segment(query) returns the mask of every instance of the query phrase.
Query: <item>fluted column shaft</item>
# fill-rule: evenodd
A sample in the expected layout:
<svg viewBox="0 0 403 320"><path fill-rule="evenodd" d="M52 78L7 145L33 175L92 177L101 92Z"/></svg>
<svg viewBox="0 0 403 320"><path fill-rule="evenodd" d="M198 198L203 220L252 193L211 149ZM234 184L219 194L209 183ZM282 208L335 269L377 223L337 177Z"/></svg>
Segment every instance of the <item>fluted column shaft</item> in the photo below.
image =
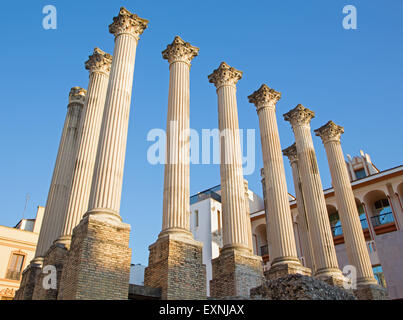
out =
<svg viewBox="0 0 403 320"><path fill-rule="evenodd" d="M62 233L58 240L59 243L63 243L69 246L74 227L79 223L82 217L88 208L88 204L95 163L96 155L105 103L109 77L110 68L113 57L97 48L95 48L94 53L86 63L86 67L90 72L86 103L86 112L83 120L81 140L79 146L72 183L71 192L66 214L64 220Z"/></svg>
<svg viewBox="0 0 403 320"><path fill-rule="evenodd" d="M314 254L314 263L316 267L315 275L321 277L343 277L339 269L332 235L321 181L314 148L309 124L310 120L314 115L314 113L300 104L294 109L284 115L286 120L290 121L294 132L299 163L298 164L306 209L307 217Z"/></svg>
<svg viewBox="0 0 403 320"><path fill-rule="evenodd" d="M189 220L190 212L190 205L189 201L190 195L190 147L189 143L190 139L189 132L190 82L189 78L190 70L190 62L197 54L199 49L190 45L177 36L172 44L168 45L167 49L163 53L163 58L168 60L170 64L169 68L170 72L167 121L167 137L166 160L164 176L163 217L162 234L169 232L182 232L190 234Z"/></svg>
<svg viewBox="0 0 403 320"><path fill-rule="evenodd" d="M306 213L305 204L302 191L302 187L300 179L300 175L298 167L297 151L296 150L295 144L290 147L284 150L283 151L284 155L288 157L291 165L295 191L298 213L297 219L299 226L299 232L301 240L301 245L306 266L310 268L314 271L315 269L313 262L313 253L311 241L309 232L309 228Z"/></svg>
<svg viewBox="0 0 403 320"><path fill-rule="evenodd" d="M100 214L107 215L121 221L121 218L119 213L121 197L129 118L136 50L139 36L146 27L147 21L129 13L121 11L118 17L114 18L114 22L109 28L111 33L115 34L115 44L112 63L105 104L105 108L103 116L90 196L87 214Z"/></svg>
<svg viewBox="0 0 403 320"><path fill-rule="evenodd" d="M342 149L340 142L340 136L344 131L342 127L336 125L330 121L328 124L315 131L322 139L326 152L328 161L339 214L343 231L349 263L355 267L357 271L357 285L377 284L373 274L372 267L363 232L355 200L346 166Z"/></svg>
<svg viewBox="0 0 403 320"><path fill-rule="evenodd" d="M63 225L65 210L68 203L71 184L79 141L80 124L82 126L82 118L85 100L86 90L78 87L75 87L70 90L68 109L60 142L56 161L53 173L45 209L44 216L36 250L35 257L43 257L56 239L60 236Z"/></svg>
<svg viewBox="0 0 403 320"><path fill-rule="evenodd" d="M236 83L241 77L242 73L222 62L220 67L209 76L210 82L215 83L217 89L218 101L218 117L219 121L221 160L220 165L221 189L223 220L223 248L237 248L249 251L248 242L248 236L245 224L245 196L239 130L236 93Z"/></svg>
<svg viewBox="0 0 403 320"><path fill-rule="evenodd" d="M284 166L275 111L276 103L282 95L265 85L262 85L260 89L256 91L249 97L249 101L255 104L258 113L263 159L265 175L267 207L267 214L270 215L270 223L267 232L268 237L272 246L271 257L271 265L274 266L278 264L291 263L301 264L298 257L295 240L286 182Z"/></svg>
<svg viewBox="0 0 403 320"><path fill-rule="evenodd" d="M232 86L222 86L217 90L218 96L219 129L221 133L224 129L226 133L221 140L221 162L220 166L221 182L221 188L223 219L223 246L243 246L248 247L248 238L244 222L245 212L243 177L238 118L236 95L236 88Z"/></svg>

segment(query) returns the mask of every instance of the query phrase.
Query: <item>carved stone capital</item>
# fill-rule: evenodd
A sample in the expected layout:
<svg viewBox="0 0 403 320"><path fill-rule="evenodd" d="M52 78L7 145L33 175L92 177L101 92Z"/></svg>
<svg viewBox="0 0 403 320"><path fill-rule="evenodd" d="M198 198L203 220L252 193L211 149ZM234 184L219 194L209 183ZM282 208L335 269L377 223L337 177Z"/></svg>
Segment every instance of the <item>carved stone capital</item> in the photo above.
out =
<svg viewBox="0 0 403 320"><path fill-rule="evenodd" d="M298 161L297 151L296 147L296 143L295 143L283 150L282 151L284 156L288 157L288 158L291 164L292 163Z"/></svg>
<svg viewBox="0 0 403 320"><path fill-rule="evenodd" d="M316 135L317 136L321 137L322 141L324 144L330 141L340 141L341 136L344 132L344 128L341 126L337 125L332 121L330 121L323 126L315 130L314 131Z"/></svg>
<svg viewBox="0 0 403 320"><path fill-rule="evenodd" d="M307 108L300 104L299 103L296 107L283 115L285 121L289 121L291 123L292 127L296 126L300 126L309 125L312 118L314 118L315 114L315 113Z"/></svg>
<svg viewBox="0 0 403 320"><path fill-rule="evenodd" d="M84 104L86 96L87 90L84 89L80 87L72 87L69 94L69 104L75 103Z"/></svg>
<svg viewBox="0 0 403 320"><path fill-rule="evenodd" d="M133 14L123 7L121 7L118 16L113 18L113 23L109 27L109 32L115 35L115 38L121 34L129 34L133 36L137 39L139 39L139 37L147 27L149 21L145 19L139 17L135 14Z"/></svg>
<svg viewBox="0 0 403 320"><path fill-rule="evenodd" d="M263 108L268 107L275 108L276 103L281 99L281 93L276 91L275 90L270 88L265 84L263 84L259 89L249 96L248 95L249 102L254 104L256 106L257 110L258 111Z"/></svg>
<svg viewBox="0 0 403 320"><path fill-rule="evenodd" d="M178 36L176 36L173 42L167 46L167 47L162 53L163 59L166 59L171 64L175 62L184 62L190 65L192 59L198 55L199 48L193 46L188 42L186 42Z"/></svg>
<svg viewBox="0 0 403 320"><path fill-rule="evenodd" d="M214 70L212 74L208 76L209 82L215 84L215 85L217 89L225 85L236 86L237 82L242 78L242 71L240 71L230 66L224 62L222 62L218 68Z"/></svg>
<svg viewBox="0 0 403 320"><path fill-rule="evenodd" d="M95 48L93 53L90 57L89 55L89 60L85 62L85 68L91 72L89 73L98 72L109 74L111 67L112 60L112 56L98 48Z"/></svg>

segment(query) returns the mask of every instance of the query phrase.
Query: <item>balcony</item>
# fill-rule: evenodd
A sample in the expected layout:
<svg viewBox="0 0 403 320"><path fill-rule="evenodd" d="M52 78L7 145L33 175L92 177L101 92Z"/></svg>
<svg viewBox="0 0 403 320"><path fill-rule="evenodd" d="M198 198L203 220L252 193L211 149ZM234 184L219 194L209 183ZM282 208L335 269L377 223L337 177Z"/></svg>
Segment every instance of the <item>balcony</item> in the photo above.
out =
<svg viewBox="0 0 403 320"><path fill-rule="evenodd" d="M268 245L264 245L260 247L260 255L263 256L267 255L269 254L268 249Z"/></svg>
<svg viewBox="0 0 403 320"><path fill-rule="evenodd" d="M21 276L21 271L9 270L8 270L6 274L6 279L13 280L15 280L19 281Z"/></svg>
<svg viewBox="0 0 403 320"><path fill-rule="evenodd" d="M387 212L373 217L371 217L372 225L373 223L374 228L380 226L387 224L394 223L393 213L391 212Z"/></svg>
<svg viewBox="0 0 403 320"><path fill-rule="evenodd" d="M212 190L207 190L209 191L202 192L197 194L190 197L190 203L191 205L198 202L206 199L211 198L219 202L221 202L221 196L217 193Z"/></svg>
<svg viewBox="0 0 403 320"><path fill-rule="evenodd" d="M343 233L342 226L340 225L336 226L333 226L332 229L332 233L334 237L337 237L343 235ZM361 220L360 218L361 225L363 230L369 229L368 228L368 223L366 219L367 218L362 218Z"/></svg>

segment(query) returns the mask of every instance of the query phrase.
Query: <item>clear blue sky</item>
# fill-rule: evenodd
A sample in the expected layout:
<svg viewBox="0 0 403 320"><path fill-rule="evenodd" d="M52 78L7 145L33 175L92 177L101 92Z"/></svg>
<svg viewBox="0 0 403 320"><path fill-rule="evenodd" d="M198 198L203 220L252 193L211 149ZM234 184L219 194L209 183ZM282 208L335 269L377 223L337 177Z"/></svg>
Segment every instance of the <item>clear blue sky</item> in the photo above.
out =
<svg viewBox="0 0 403 320"><path fill-rule="evenodd" d="M199 56L194 59L191 71L191 127L198 130L218 127L216 90L206 77L223 61L245 73L238 85L238 107L240 128L258 128L258 119L254 108L246 98L264 82L284 95L276 107L282 146L287 148L294 140L290 126L281 116L299 103L317 112L312 122L312 130L331 120L345 127L342 144L345 153L358 154L360 149L370 154L376 166L383 170L402 164L403 40L403 2L394 0L362 1L342 0L324 1L209 1L2 1L0 16L2 34L0 56L2 63L0 82L2 112L0 118L0 224L12 226L22 217L26 193L31 195L25 217L34 217L36 206L45 204L65 115L69 90L74 86L88 87L88 75L83 65L95 46L113 53L113 37L108 31L108 26L122 5L143 18L150 20L149 26L140 39L137 52L121 211L122 219L132 225L131 244L134 262L148 264L148 246L155 241L161 227L162 211L163 165L152 166L147 162L146 153L151 143L146 141L148 130L155 128L165 129L169 73L167 61L162 59L161 53L177 34L200 49ZM220 181L218 165L191 165L191 194L216 185ZM49 3L55 5L58 11L58 30L43 30L42 25L42 8ZM259 130L256 131L256 171L247 177L251 189L261 195L259 168L262 164ZM330 186L330 177L325 152L319 138L313 137L324 187ZM354 4L358 11L358 30L343 30L343 6ZM291 172L287 159L285 163L289 191L293 193Z"/></svg>

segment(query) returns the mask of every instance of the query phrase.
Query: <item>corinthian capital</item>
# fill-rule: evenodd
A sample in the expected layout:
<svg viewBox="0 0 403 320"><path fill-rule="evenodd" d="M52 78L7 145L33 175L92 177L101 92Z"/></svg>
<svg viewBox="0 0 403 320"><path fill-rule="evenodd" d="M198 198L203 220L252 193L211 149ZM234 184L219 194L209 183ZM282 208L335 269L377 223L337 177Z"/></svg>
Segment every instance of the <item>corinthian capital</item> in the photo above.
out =
<svg viewBox="0 0 403 320"><path fill-rule="evenodd" d="M98 48L95 48L93 53L90 57L89 55L89 60L85 62L85 68L91 72L89 73L96 72L100 72L104 73L109 74L111 67L112 60L112 56Z"/></svg>
<svg viewBox="0 0 403 320"><path fill-rule="evenodd" d="M170 64L174 62L184 62L190 65L192 59L198 55L199 48L193 46L188 42L186 42L178 36L176 36L173 42L167 46L167 47L162 53L163 58L167 60Z"/></svg>
<svg viewBox="0 0 403 320"><path fill-rule="evenodd" d="M283 150L282 151L284 156L288 157L288 158L291 164L292 163L298 160L297 153L296 145L294 142L294 144Z"/></svg>
<svg viewBox="0 0 403 320"><path fill-rule="evenodd" d="M242 78L242 71L240 71L230 66L224 62L222 62L218 68L219 69L214 70L212 74L208 76L209 81L210 83L214 83L217 89L222 86L225 85L236 86L237 82Z"/></svg>
<svg viewBox="0 0 403 320"><path fill-rule="evenodd" d="M285 121L289 121L293 127L298 126L309 125L311 119L315 117L315 113L307 108L300 104L299 103L296 107L283 115Z"/></svg>
<svg viewBox="0 0 403 320"><path fill-rule="evenodd" d="M344 128L338 125L337 125L332 121L330 121L323 126L315 130L314 131L316 135L317 136L321 137L322 141L324 144L330 141L340 141L341 134L345 133L344 132Z"/></svg>
<svg viewBox="0 0 403 320"><path fill-rule="evenodd" d="M84 89L80 87L72 87L69 94L69 104L74 103L78 103L82 104L84 103L87 91L87 90Z"/></svg>
<svg viewBox="0 0 403 320"><path fill-rule="evenodd" d="M265 84L263 84L259 89L249 96L248 95L249 102L254 104L256 107L258 112L262 108L266 107L270 107L275 108L276 103L280 100L281 96L281 93L276 91L275 90L270 88Z"/></svg>
<svg viewBox="0 0 403 320"><path fill-rule="evenodd" d="M139 37L147 27L149 21L145 19L140 18L135 14L133 14L123 7L121 7L120 11L117 17L113 17L113 23L109 27L109 32L115 35L115 38L121 34L128 34L133 35L137 40Z"/></svg>

